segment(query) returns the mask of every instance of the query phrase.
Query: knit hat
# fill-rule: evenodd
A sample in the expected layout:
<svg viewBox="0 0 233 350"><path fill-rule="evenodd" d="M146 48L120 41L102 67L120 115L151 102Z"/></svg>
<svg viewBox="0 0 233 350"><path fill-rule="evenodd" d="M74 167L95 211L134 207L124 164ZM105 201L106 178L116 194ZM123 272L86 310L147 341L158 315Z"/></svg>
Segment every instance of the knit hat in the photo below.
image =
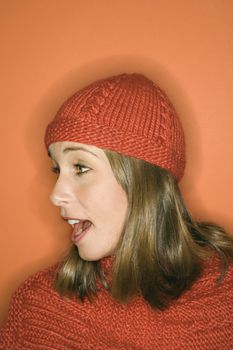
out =
<svg viewBox="0 0 233 350"><path fill-rule="evenodd" d="M92 145L144 160L150 163L157 165L170 171L178 182L183 175L185 164L185 143L183 130L181 124L174 108L165 93L149 79L142 75L134 73L135 74L123 74L97 81L80 90L65 101L58 111L55 117L46 129L45 142L47 149L51 143L62 141L72 141Z"/></svg>

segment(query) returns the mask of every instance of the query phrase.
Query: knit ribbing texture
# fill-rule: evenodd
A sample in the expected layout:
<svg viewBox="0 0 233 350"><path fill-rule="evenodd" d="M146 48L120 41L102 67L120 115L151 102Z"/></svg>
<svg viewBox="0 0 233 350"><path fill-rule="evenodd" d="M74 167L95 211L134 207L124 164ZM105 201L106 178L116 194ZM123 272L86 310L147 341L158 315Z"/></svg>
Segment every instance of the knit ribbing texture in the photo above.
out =
<svg viewBox="0 0 233 350"><path fill-rule="evenodd" d="M124 155L135 157L169 170L178 181L183 177L185 165L185 142L183 130L180 121L174 108L167 96L156 84L141 74L124 74L96 81L77 92L65 101L57 113L54 119L47 127L45 138L45 142L47 149L51 143L61 141L71 141L83 143L118 152Z"/></svg>
<svg viewBox="0 0 233 350"><path fill-rule="evenodd" d="M165 311L160 311L152 309L139 294L127 304L121 304L112 298L110 292L99 286L98 296L91 302L85 299L84 303L66 298L62 298L52 289L56 267L52 267L38 273L26 280L16 292L12 300L7 321L4 328L0 332L0 350L31 350L130 350L231 350L233 343L233 269L232 264L222 284L216 286L216 279L219 275L220 267L219 258L211 258L207 264L201 277L198 281ZM108 273L112 273L108 266Z"/></svg>

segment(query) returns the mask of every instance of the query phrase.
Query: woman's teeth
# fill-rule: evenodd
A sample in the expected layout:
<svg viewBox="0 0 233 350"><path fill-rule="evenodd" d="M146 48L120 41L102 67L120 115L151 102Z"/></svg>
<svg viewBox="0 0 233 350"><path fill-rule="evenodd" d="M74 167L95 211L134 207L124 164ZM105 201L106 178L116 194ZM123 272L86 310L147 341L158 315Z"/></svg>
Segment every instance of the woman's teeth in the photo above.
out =
<svg viewBox="0 0 233 350"><path fill-rule="evenodd" d="M80 222L80 220L75 220L71 219L66 221L71 225L74 226L75 224Z"/></svg>

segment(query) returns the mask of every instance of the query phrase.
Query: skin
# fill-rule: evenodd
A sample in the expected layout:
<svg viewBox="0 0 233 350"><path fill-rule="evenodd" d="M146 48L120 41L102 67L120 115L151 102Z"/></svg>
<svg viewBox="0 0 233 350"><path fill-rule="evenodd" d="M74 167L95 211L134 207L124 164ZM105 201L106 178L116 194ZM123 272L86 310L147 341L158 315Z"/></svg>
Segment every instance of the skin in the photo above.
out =
<svg viewBox="0 0 233 350"><path fill-rule="evenodd" d="M50 197L53 204L59 207L61 216L91 221L92 224L90 228L76 244L78 248L80 256L85 260L91 261L98 260L107 256L113 255L122 231L126 216L128 204L126 194L116 179L114 175L107 157L102 149L96 147L75 142L57 142L50 145L49 152L52 162L54 170L58 175L56 183Z"/></svg>

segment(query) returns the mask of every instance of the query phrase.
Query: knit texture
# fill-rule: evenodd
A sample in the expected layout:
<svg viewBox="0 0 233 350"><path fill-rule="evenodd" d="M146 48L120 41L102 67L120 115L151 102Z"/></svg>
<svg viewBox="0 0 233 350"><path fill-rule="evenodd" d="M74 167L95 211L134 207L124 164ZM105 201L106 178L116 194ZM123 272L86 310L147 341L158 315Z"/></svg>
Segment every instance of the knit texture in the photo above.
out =
<svg viewBox="0 0 233 350"><path fill-rule="evenodd" d="M77 92L65 101L57 113L54 119L47 127L45 138L45 142L47 149L51 143L59 141L71 141L83 143L118 152L124 155L135 157L169 170L178 181L183 177L185 165L185 143L183 130L175 109L164 92L150 80L142 75L136 74L123 74L95 82Z"/></svg>
<svg viewBox="0 0 233 350"><path fill-rule="evenodd" d="M116 349L143 350L227 350L233 349L233 266L230 267L224 280L220 285L216 285L215 279L219 276L220 266L219 258L215 256L205 262L204 272L197 282L165 311L153 310L142 298L139 294L126 305L121 304L112 298L109 292L100 286L98 295L91 304L87 299L82 303L66 298L61 298L52 288L56 267L54 266L38 273L26 280L15 293L11 303L7 320L0 333L0 349L29 350L112 350ZM102 264L105 272L111 273L111 264L109 267L107 258Z"/></svg>

